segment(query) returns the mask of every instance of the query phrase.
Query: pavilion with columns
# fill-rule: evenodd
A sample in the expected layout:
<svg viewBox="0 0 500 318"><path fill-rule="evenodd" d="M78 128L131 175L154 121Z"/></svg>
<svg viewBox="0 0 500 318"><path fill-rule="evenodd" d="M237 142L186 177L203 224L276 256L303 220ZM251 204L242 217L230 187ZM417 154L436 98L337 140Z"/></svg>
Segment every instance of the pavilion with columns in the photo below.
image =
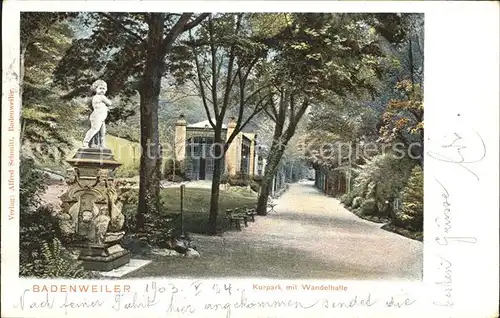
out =
<svg viewBox="0 0 500 318"><path fill-rule="evenodd" d="M213 175L215 150L214 139L214 130L208 120L189 125L182 114L175 124L175 159L183 165L186 176L193 180L211 180ZM265 164L263 158L259 157L256 151L256 144L257 134L249 132L239 132L233 140L228 148L224 157L224 173L233 176L240 174L251 176L262 175ZM236 122L233 116L227 124L223 124L222 129L222 139L227 140L234 130L236 126Z"/></svg>

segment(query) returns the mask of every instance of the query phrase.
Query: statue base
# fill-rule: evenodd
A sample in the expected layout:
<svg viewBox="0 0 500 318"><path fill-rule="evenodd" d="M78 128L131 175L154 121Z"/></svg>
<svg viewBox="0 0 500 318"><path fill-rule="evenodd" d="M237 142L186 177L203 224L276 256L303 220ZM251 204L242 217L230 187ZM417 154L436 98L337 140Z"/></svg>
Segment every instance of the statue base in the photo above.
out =
<svg viewBox="0 0 500 318"><path fill-rule="evenodd" d="M117 162L114 157L111 150L107 148L79 148L73 158L65 160L69 163L74 167L97 167L109 169L114 169L121 165Z"/></svg>
<svg viewBox="0 0 500 318"><path fill-rule="evenodd" d="M91 245L84 248L81 248L80 253L78 260L83 261L83 266L85 270L104 271L110 271L114 269L118 268L130 262L130 252L124 249L118 244L112 246L108 247L104 246L93 246Z"/></svg>
<svg viewBox="0 0 500 318"><path fill-rule="evenodd" d="M70 188L61 197L63 212L59 218L59 225L64 234L75 234L80 238L72 245L80 251L78 260L82 261L85 270L104 271L110 271L130 262L130 253L119 244L126 232L122 231L125 219L122 210L122 204L118 199L118 194L114 180L114 170L121 165L115 159L111 150L104 148L80 148L73 157L66 161L73 167L68 170L67 182Z"/></svg>

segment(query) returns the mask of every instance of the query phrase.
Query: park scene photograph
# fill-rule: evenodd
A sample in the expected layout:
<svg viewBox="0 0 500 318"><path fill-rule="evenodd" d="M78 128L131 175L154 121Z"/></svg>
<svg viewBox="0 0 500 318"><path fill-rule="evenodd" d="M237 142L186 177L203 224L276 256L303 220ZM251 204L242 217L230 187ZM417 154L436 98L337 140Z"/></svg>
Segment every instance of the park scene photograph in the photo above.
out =
<svg viewBox="0 0 500 318"><path fill-rule="evenodd" d="M266 13L78 12L20 12L20 143L19 198L20 218L19 277L99 279L178 278L242 278L342 280L423 280L424 13L311 13L289 12Z"/></svg>

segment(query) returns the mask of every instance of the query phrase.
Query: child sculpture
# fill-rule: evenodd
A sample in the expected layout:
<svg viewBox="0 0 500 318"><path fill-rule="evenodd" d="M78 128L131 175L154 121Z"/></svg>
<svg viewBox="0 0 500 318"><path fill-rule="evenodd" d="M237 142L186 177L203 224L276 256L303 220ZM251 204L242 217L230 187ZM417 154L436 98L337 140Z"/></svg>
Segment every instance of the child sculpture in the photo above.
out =
<svg viewBox="0 0 500 318"><path fill-rule="evenodd" d="M83 141L83 147L88 148L91 140L95 135L99 133L99 137L98 144L100 148L105 148L104 140L106 131L105 123L108 113L108 106L112 105L111 101L104 96L107 90L107 84L102 80L97 80L92 84L91 88L96 94L92 99L92 103L93 111L89 118L91 124L91 128L87 132Z"/></svg>

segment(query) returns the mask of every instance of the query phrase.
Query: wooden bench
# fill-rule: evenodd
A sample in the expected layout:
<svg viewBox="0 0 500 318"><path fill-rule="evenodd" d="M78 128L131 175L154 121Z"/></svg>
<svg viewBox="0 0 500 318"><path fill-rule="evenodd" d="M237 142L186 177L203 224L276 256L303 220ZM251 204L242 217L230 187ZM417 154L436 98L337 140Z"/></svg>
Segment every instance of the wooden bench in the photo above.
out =
<svg viewBox="0 0 500 318"><path fill-rule="evenodd" d="M230 227L234 225L237 230L241 232L241 222L242 220L247 228L248 224L248 220L247 216L237 213L237 211L233 211L232 209L226 209L226 219L228 219Z"/></svg>
<svg viewBox="0 0 500 318"><path fill-rule="evenodd" d="M246 208L246 214L250 219L253 222L255 222L255 216L257 213L256 214L256 209L254 208Z"/></svg>
<svg viewBox="0 0 500 318"><path fill-rule="evenodd" d="M244 222L245 227L248 227L248 221L249 217L245 209L241 208L235 208L233 214L233 216L242 218Z"/></svg>

